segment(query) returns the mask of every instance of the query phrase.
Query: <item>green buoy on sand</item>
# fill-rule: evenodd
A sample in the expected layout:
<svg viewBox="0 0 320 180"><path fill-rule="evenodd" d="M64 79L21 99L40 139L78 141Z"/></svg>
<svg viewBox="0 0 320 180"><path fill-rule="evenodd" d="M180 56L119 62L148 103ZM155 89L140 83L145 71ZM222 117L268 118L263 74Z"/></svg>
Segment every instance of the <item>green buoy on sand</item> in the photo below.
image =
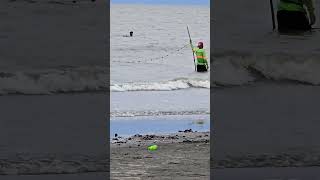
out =
<svg viewBox="0 0 320 180"><path fill-rule="evenodd" d="M158 148L158 146L156 145L150 145L148 148L149 151L156 151Z"/></svg>

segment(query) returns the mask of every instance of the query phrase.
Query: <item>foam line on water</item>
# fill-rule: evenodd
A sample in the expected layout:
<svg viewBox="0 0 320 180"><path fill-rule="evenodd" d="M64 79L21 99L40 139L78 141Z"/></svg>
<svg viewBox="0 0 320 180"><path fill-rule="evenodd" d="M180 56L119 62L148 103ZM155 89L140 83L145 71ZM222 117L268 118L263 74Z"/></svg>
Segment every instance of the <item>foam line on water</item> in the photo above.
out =
<svg viewBox="0 0 320 180"><path fill-rule="evenodd" d="M167 81L157 82L135 82L131 83L115 84L111 85L110 89L113 91L117 92L124 91L167 91L183 89L194 88L204 88L209 89L210 87L210 82L209 80L195 79L179 78L181 79L176 79Z"/></svg>
<svg viewBox="0 0 320 180"><path fill-rule="evenodd" d="M110 113L110 116L113 117L128 117L145 116L156 116L173 115L206 115L211 113L208 111L201 110L189 111L159 111L155 110L153 111L114 111Z"/></svg>

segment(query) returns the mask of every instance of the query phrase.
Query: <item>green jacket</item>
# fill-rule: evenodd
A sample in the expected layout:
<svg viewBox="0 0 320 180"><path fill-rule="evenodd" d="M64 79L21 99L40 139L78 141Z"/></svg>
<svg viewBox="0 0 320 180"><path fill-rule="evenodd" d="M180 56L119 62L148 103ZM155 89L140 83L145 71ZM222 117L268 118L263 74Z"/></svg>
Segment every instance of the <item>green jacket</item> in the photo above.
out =
<svg viewBox="0 0 320 180"><path fill-rule="evenodd" d="M193 51L195 54L197 59L196 63L198 64L196 65L204 65L208 66L206 54L204 49L201 49L197 47L196 48L192 46Z"/></svg>
<svg viewBox="0 0 320 180"><path fill-rule="evenodd" d="M293 11L306 12L306 9L303 7L306 6L309 12L314 12L314 8L313 1L311 0L280 0L278 6L278 11L282 10L289 11Z"/></svg>

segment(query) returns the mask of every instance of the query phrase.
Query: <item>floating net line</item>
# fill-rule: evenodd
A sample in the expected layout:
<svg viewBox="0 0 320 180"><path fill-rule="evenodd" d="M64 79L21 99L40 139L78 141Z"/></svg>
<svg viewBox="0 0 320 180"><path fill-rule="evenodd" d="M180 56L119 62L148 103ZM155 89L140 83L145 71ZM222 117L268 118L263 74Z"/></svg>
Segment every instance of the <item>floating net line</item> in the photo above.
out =
<svg viewBox="0 0 320 180"><path fill-rule="evenodd" d="M138 64L136 63L150 64L154 64L160 61L157 60L162 60L162 61L169 57L171 55L177 55L182 54L182 52L179 52L191 44L187 44L185 45L184 46L179 48L172 51L169 51L171 52L164 55L152 58L147 58L149 59L143 58L139 58L134 60L128 61L117 60L113 60L110 62L127 63L131 63ZM175 53L173 54L173 52L177 52L179 53Z"/></svg>

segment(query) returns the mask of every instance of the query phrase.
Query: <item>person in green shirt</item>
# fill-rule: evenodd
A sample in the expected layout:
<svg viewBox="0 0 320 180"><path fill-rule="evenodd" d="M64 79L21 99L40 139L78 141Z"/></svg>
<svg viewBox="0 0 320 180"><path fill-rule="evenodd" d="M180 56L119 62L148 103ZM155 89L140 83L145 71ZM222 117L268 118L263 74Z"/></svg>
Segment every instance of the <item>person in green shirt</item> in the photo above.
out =
<svg viewBox="0 0 320 180"><path fill-rule="evenodd" d="M278 4L277 16L278 26L278 31L280 32L301 31L306 31L311 30L313 24L315 24L316 19L314 9L314 5L312 0L280 0Z"/></svg>
<svg viewBox="0 0 320 180"><path fill-rule="evenodd" d="M197 61L196 62L197 72L206 72L208 69L208 64L205 51L203 48L203 42L198 42L198 43L197 47L194 47L191 42L192 49L196 56Z"/></svg>

